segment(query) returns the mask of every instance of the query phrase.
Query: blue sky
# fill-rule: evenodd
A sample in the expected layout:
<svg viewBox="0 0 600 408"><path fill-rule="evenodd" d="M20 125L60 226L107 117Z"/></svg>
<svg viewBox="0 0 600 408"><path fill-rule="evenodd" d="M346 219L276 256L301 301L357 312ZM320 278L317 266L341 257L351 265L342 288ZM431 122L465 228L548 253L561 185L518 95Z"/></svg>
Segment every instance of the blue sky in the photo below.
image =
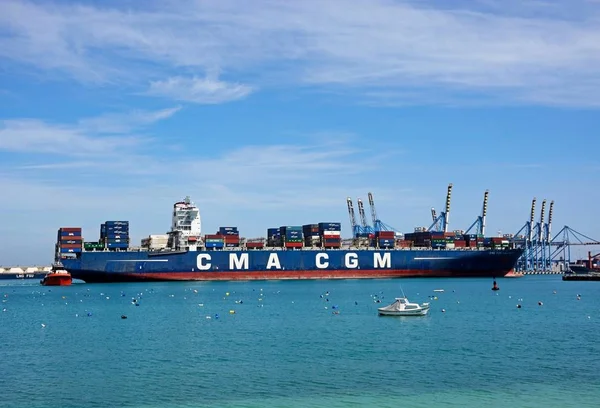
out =
<svg viewBox="0 0 600 408"><path fill-rule="evenodd" d="M553 1L422 1L362 0L289 2L281 0L229 1L41 1L5 0L0 3L0 184L1 190L0 265L49 263L58 226L82 226L86 240L97 240L100 222L110 219L130 219L133 240L169 229L171 203L189 194L201 208L205 234L222 225L237 225L247 237L263 236L267 227L339 220L349 234L345 197L362 198L373 192L381 220L405 232L430 223L430 207L443 208L447 183L454 183L451 229L466 229L478 216L484 190L490 189L488 232L517 232L528 218L531 198L555 200L554 231L566 224L598 239L600 224L597 218L600 130L600 2L589 0Z"/></svg>

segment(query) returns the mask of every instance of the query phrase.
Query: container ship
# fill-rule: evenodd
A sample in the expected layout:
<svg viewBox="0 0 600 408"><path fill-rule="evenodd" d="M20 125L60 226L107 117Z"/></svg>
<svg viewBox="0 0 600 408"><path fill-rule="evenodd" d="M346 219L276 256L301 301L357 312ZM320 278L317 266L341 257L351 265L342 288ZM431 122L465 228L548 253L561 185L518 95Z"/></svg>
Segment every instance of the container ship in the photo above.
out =
<svg viewBox="0 0 600 408"><path fill-rule="evenodd" d="M341 238L341 222L324 222L299 226L284 226L268 229L266 238L251 239L241 238L237 227L220 227L215 234L201 234L200 210L187 198L174 204L170 231L163 235L151 235L144 239L139 247L130 246L129 221L107 221L101 224L99 241L84 241L81 227L63 227L58 230L56 249L56 261L61 263L73 278L89 282L181 281L339 279L420 277L501 277L512 271L523 250L512 248L501 238L485 238L481 234L465 235L460 232L435 232L420 228L403 236L393 231L377 231L362 235L359 242L355 239L348 241Z"/></svg>

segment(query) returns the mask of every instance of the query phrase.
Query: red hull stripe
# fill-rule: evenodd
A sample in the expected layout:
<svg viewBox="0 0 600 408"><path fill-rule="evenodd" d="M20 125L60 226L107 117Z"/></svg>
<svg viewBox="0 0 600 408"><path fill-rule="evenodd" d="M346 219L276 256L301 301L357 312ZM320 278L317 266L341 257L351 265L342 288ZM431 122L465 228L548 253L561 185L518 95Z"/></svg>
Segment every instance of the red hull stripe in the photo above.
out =
<svg viewBox="0 0 600 408"><path fill-rule="evenodd" d="M313 279L346 279L379 278L422 277L500 277L507 273L475 272L464 272L445 270L400 270L363 269L359 270L322 270L300 271L283 271L271 272L261 271L247 272L243 271L229 272L176 272L154 273L141 273L121 274L133 280L177 280L186 281L190 280L207 281L257 280L290 280Z"/></svg>

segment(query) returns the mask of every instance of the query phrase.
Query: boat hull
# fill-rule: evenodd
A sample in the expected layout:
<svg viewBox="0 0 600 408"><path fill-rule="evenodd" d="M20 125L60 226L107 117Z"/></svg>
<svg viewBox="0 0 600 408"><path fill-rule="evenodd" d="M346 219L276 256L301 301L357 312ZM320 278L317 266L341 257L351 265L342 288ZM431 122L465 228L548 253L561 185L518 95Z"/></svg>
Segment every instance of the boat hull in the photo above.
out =
<svg viewBox="0 0 600 408"><path fill-rule="evenodd" d="M572 273L581 274L586 274L596 272L596 273L600 273L600 268L591 268L585 265L581 264L582 265L576 264L572 264L568 266L570 267L569 268Z"/></svg>
<svg viewBox="0 0 600 408"><path fill-rule="evenodd" d="M424 316L428 314L430 308L426 308L426 309L410 311L383 311L379 310L378 312L380 316Z"/></svg>
<svg viewBox="0 0 600 408"><path fill-rule="evenodd" d="M42 279L40 283L44 286L68 286L72 284L72 277L67 274L49 274Z"/></svg>
<svg viewBox="0 0 600 408"><path fill-rule="evenodd" d="M98 251L82 252L75 258L62 258L61 262L74 279L79 279L89 283L98 282L177 281L283 280L322 279L362 279L420 277L502 277L512 270L523 250L409 250L300 250L196 251L173 253L155 253L140 251Z"/></svg>

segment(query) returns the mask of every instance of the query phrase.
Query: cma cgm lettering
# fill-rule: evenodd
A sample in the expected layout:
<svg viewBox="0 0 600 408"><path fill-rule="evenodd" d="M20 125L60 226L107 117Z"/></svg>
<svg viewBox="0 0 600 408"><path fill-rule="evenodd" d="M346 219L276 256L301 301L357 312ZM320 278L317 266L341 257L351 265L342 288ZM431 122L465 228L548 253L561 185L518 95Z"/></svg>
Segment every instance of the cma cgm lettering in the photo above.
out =
<svg viewBox="0 0 600 408"><path fill-rule="evenodd" d="M328 252L319 252L314 255L314 261L315 269L321 270L322 269L334 268L359 269L359 254L356 252L347 252L342 256L343 261L341 265L337 266L332 266L329 260L330 256ZM232 253L227 254L229 255L228 270L232 271L243 270L249 270L251 264L250 259L251 253ZM383 253L370 251L373 253L362 254L365 256L372 256L372 262L368 264L375 269L386 268L390 269L392 267L391 262L391 252ZM213 269L211 254L207 253L197 254L196 268L201 271L208 271ZM285 270L280 259L280 255L276 252L269 253L267 261L264 267L265 270Z"/></svg>

